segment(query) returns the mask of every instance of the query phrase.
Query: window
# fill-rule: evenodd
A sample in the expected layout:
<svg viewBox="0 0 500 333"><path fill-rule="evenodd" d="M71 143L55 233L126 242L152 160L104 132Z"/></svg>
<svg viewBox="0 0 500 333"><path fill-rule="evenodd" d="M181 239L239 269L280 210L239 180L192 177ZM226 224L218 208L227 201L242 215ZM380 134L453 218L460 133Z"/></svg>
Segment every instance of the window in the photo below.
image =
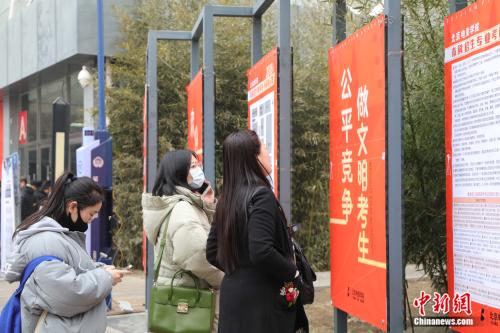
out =
<svg viewBox="0 0 500 333"><path fill-rule="evenodd" d="M37 163L37 154L36 149L34 149L28 151L28 176L30 180L30 181L37 180L37 169L36 171Z"/></svg>
<svg viewBox="0 0 500 333"><path fill-rule="evenodd" d="M80 144L71 144L70 147L70 170L75 174L77 173L76 156L76 150L82 145Z"/></svg>
<svg viewBox="0 0 500 333"><path fill-rule="evenodd" d="M63 97L65 94L64 86L65 78L58 80L45 84L41 85L41 111L40 118L41 128L40 139L52 139L53 119L53 102L59 97Z"/></svg>
<svg viewBox="0 0 500 333"><path fill-rule="evenodd" d="M79 72L75 72L71 74L70 81L70 125L70 133L81 133L84 119L83 114L83 89L78 82L77 77Z"/></svg>
<svg viewBox="0 0 500 333"><path fill-rule="evenodd" d="M41 148L41 179L42 181L50 179L51 175L52 166L51 165L51 151L50 147L44 147L46 148Z"/></svg>
<svg viewBox="0 0 500 333"><path fill-rule="evenodd" d="M27 142L35 142L37 139L37 117L38 109L37 94L36 89L33 89L28 92L21 95L21 111L27 111L27 125L28 133Z"/></svg>

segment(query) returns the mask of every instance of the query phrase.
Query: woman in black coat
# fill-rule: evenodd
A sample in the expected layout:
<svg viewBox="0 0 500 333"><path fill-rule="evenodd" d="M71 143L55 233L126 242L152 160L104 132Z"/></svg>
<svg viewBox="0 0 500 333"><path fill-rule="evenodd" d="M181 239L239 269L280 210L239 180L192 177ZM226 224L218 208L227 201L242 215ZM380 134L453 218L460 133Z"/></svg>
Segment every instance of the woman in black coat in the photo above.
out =
<svg viewBox="0 0 500 333"><path fill-rule="evenodd" d="M280 292L285 283L292 282L299 289L300 277L294 260L292 243L288 232L286 219L279 203L276 199L267 176L271 171L271 166L266 148L261 143L255 132L246 130L228 135L223 144L223 189L217 205L213 224L207 242L207 258L210 263L226 273L220 289L220 302L219 333L252 332L292 333L301 329L307 333L307 319L302 305L295 298L288 302Z"/></svg>

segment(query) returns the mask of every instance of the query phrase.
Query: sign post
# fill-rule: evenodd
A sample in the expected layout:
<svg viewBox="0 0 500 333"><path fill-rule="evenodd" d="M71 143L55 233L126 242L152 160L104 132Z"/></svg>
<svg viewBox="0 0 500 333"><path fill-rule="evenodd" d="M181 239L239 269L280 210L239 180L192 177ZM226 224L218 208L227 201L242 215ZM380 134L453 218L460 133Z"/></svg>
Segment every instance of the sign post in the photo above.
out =
<svg viewBox="0 0 500 333"><path fill-rule="evenodd" d="M247 72L248 82L248 127L256 132L259 137L261 142L267 149L272 166L271 176L275 194L278 195L279 184L278 171L278 146L277 142L278 132L278 119L279 115L278 104L278 59L279 49L275 48L262 58Z"/></svg>
<svg viewBox="0 0 500 333"><path fill-rule="evenodd" d="M187 98L187 108L188 130L188 148L196 153L200 162L203 162L203 72L201 68L192 80L189 85L186 86Z"/></svg>
<svg viewBox="0 0 500 333"><path fill-rule="evenodd" d="M333 46L335 46L346 38L346 10L347 12L346 0L335 0L333 7L332 20L332 24L335 28L332 36ZM333 319L334 323L334 331L338 333L347 333L347 313L344 311L336 307L334 307Z"/></svg>
<svg viewBox="0 0 500 333"><path fill-rule="evenodd" d="M387 330L386 208L386 138L385 19L383 15L379 17L331 49L329 53L330 75L330 230L331 240L331 269L332 273L331 292L333 305L381 329Z"/></svg>

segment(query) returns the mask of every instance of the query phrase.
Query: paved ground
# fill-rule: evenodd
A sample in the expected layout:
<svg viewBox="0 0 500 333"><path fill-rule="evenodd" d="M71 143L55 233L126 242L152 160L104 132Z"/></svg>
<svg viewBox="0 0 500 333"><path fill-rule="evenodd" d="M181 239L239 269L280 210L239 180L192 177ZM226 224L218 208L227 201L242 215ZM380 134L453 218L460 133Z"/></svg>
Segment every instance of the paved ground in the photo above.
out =
<svg viewBox="0 0 500 333"><path fill-rule="evenodd" d="M113 293L113 308L108 314L108 326L107 333L129 333L146 332L146 316L144 312L144 277L142 272L138 272L124 278L123 282L114 288ZM316 284L316 293L315 304L305 307L310 321L311 333L329 333L333 332L333 313L330 298L330 272L320 272ZM424 289L428 294L432 292L428 278L420 271L416 270L414 266L408 266L406 270L406 276L409 282L409 290L408 288L409 299L412 300ZM348 322L349 332L359 333L378 332L382 332L360 321L353 317L350 317ZM0 279L0 308L5 302L17 286L15 284L11 285ZM446 329L439 329L435 327L429 328L415 328L415 332L420 333L433 333L446 332ZM412 332L410 327L406 332Z"/></svg>

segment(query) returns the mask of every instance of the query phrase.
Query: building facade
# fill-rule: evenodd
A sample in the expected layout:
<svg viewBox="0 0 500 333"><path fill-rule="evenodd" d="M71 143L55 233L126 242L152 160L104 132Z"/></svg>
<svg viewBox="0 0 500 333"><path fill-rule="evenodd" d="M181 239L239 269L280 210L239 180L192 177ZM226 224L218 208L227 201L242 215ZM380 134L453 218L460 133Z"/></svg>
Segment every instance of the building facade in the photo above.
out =
<svg viewBox="0 0 500 333"><path fill-rule="evenodd" d="M20 174L29 178L42 180L49 179L53 176L52 154L53 150L52 135L53 124L52 105L54 101L61 98L69 104L71 121L69 133L69 146L66 155L66 167L76 172L75 151L82 143L83 109L83 90L78 81L77 77L83 65L96 71L97 39L97 0L0 0L0 136L3 142L0 146L1 159L17 151L20 157ZM104 25L105 55L110 58L117 50L117 43L119 39L119 23L117 11L121 9L127 10L134 0L104 0Z"/></svg>

